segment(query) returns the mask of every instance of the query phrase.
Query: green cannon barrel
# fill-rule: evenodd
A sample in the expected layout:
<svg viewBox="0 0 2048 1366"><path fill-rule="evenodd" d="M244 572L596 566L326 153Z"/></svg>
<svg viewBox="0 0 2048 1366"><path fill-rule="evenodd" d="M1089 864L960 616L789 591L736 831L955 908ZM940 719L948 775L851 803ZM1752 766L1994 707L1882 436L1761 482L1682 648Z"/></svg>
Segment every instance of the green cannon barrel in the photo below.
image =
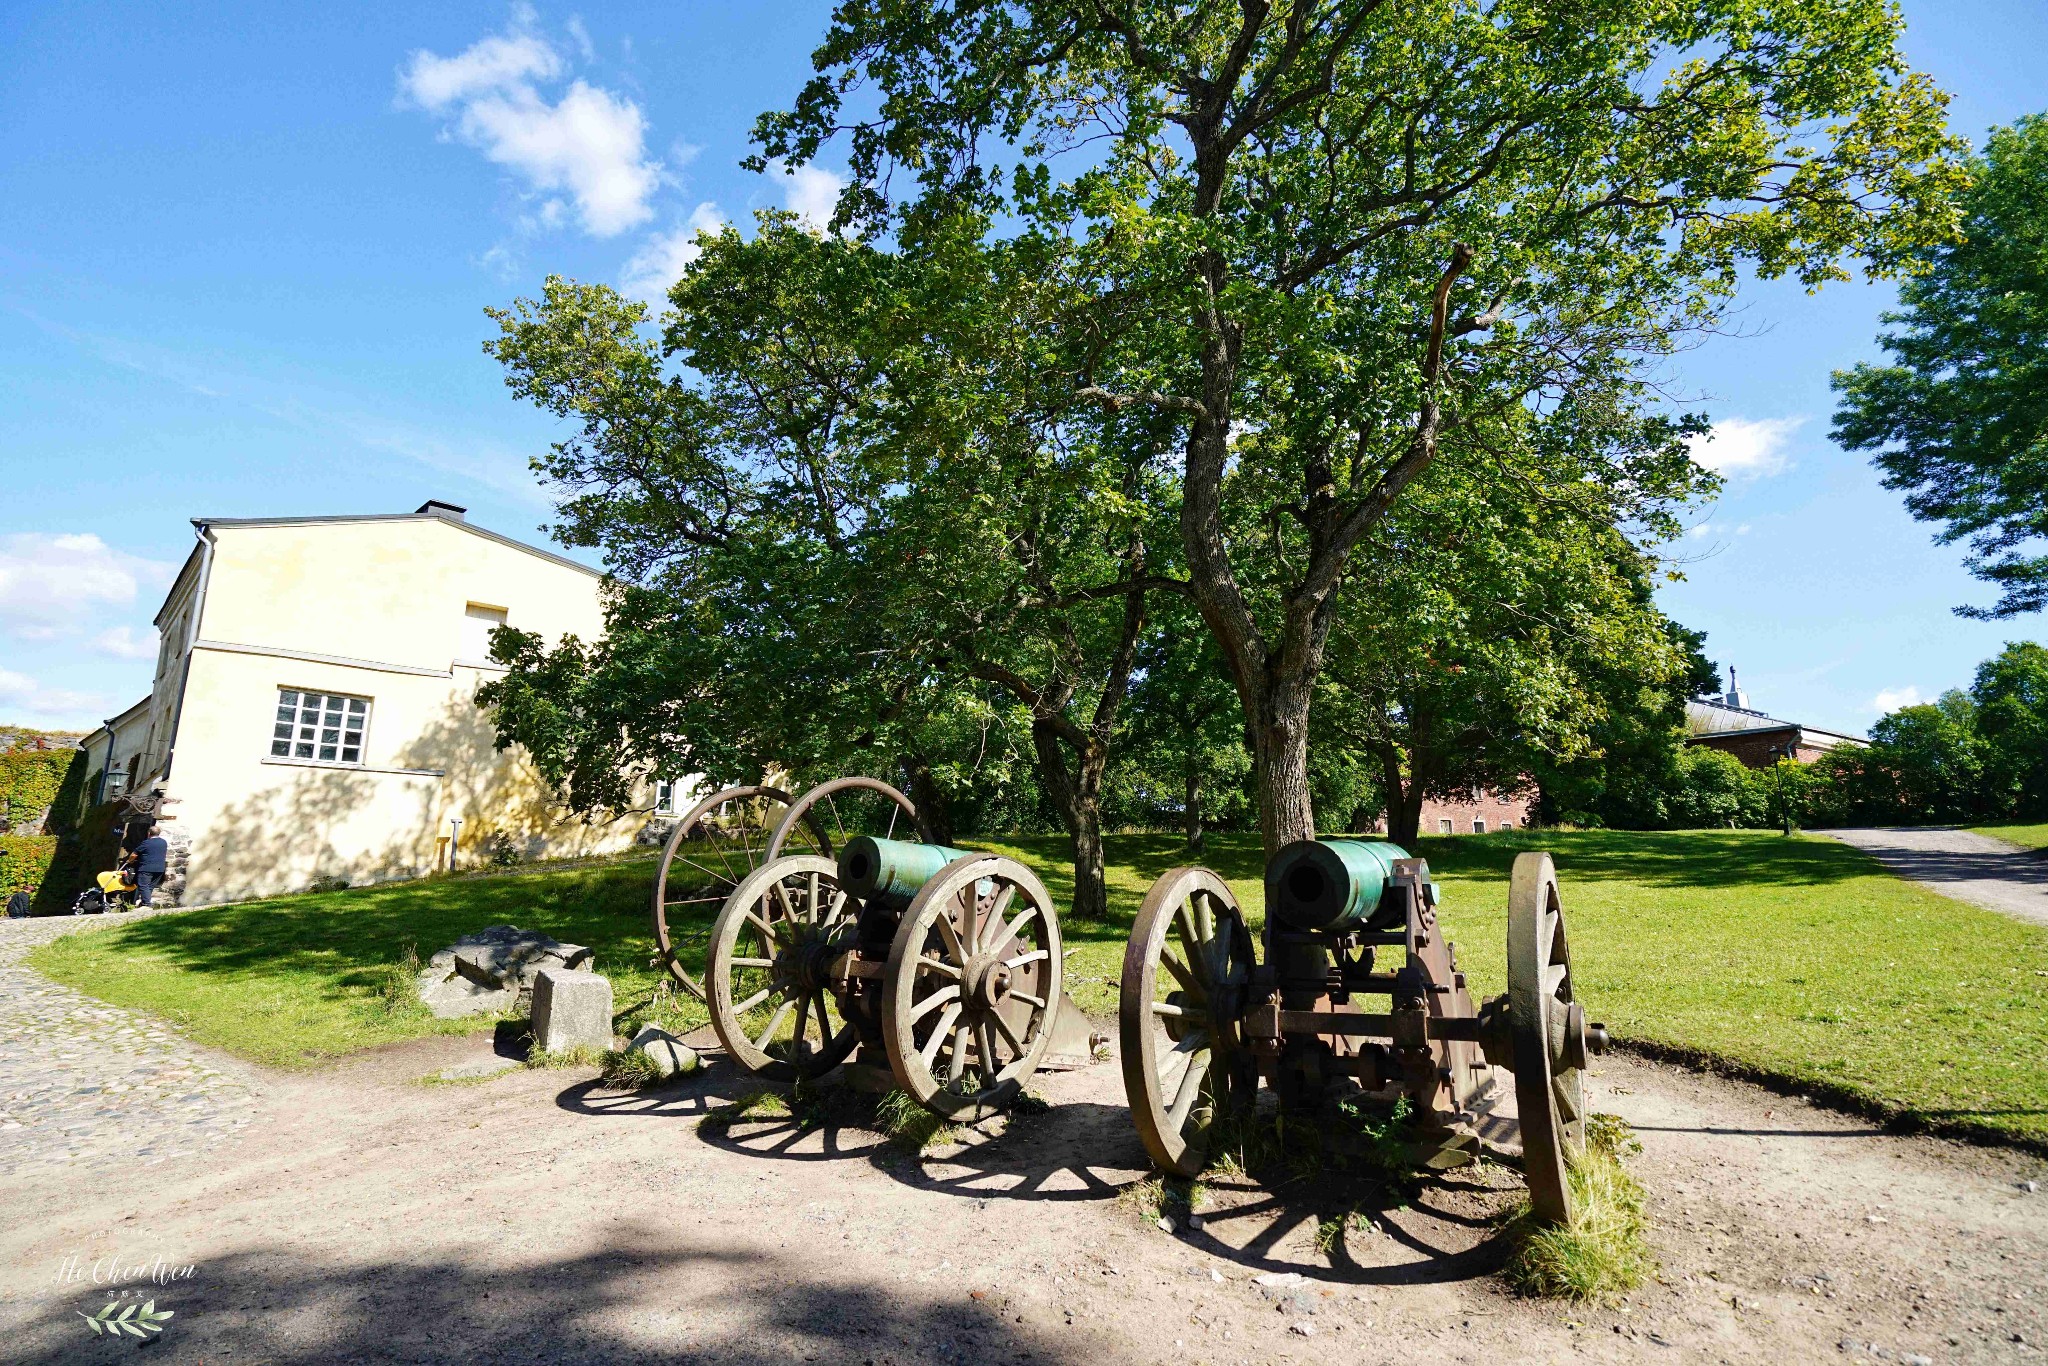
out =
<svg viewBox="0 0 2048 1366"><path fill-rule="evenodd" d="M1268 904L1274 914L1289 927L1302 930L1341 930L1361 927L1371 919L1393 874L1393 861L1409 857L1405 851L1391 843L1353 840L1300 840L1283 847L1270 862L1267 872Z"/></svg>
<svg viewBox="0 0 2048 1366"><path fill-rule="evenodd" d="M969 852L936 844L858 836L847 843L837 859L840 887L864 900L875 900L906 905L931 878L948 864Z"/></svg>

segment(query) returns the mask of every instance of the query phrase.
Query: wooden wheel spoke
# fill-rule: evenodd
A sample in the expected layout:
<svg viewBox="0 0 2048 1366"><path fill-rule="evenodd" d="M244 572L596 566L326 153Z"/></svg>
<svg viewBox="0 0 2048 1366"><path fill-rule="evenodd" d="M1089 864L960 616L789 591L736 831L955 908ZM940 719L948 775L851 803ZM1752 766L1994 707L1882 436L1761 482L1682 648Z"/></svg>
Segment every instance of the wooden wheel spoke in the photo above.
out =
<svg viewBox="0 0 2048 1366"><path fill-rule="evenodd" d="M958 1082L965 1073L967 1053L970 1040L970 1029L965 1023L959 1023L954 1029L949 1063L948 1084Z"/></svg>
<svg viewBox="0 0 2048 1366"><path fill-rule="evenodd" d="M1559 988L1567 981L1569 974L1569 964L1553 964L1543 969L1543 985L1545 994L1555 996Z"/></svg>
<svg viewBox="0 0 2048 1366"><path fill-rule="evenodd" d="M1211 1052L1205 1049L1198 1054L1191 1056L1189 1064L1182 1076L1168 1111L1168 1125L1173 1130L1183 1129L1196 1101L1200 1096L1202 1085L1208 1074Z"/></svg>
<svg viewBox="0 0 2048 1366"><path fill-rule="evenodd" d="M798 923L803 918L798 914L792 901L785 880L777 879L773 884L774 895L782 904L784 912L783 919L785 923Z"/></svg>
<svg viewBox="0 0 2048 1366"><path fill-rule="evenodd" d="M1009 994L1010 998L1020 1000L1040 1009L1046 1009L1047 1003L1045 999L1035 995L1020 991L1013 990Z"/></svg>
<svg viewBox="0 0 2048 1366"><path fill-rule="evenodd" d="M836 1032L832 1027L828 1010L829 1003L826 993L822 987L814 991L814 1014L818 1023L821 1042L824 1048L829 1048Z"/></svg>
<svg viewBox="0 0 2048 1366"><path fill-rule="evenodd" d="M739 967L772 968L774 964L773 959L753 957L735 957L727 960L732 966Z"/></svg>
<svg viewBox="0 0 2048 1366"><path fill-rule="evenodd" d="M936 1022L929 1037L919 1051L919 1055L927 1071L931 1069L938 1053L948 1039L953 1023L963 1009L957 1001L948 1003Z"/></svg>
<svg viewBox="0 0 2048 1366"><path fill-rule="evenodd" d="M958 895L957 900L961 913L958 940L962 947L963 958L978 951L980 946L981 915L974 885L970 883Z"/></svg>
<svg viewBox="0 0 2048 1366"><path fill-rule="evenodd" d="M764 1051L767 1045L772 1039L776 1031L792 1009L790 1002L786 999L777 1005L766 1027L760 1035L751 1039L755 1049Z"/></svg>
<svg viewBox="0 0 2048 1366"><path fill-rule="evenodd" d="M994 1085L1002 1067L988 1016L976 1026L976 1042L982 1071L981 1082L983 1089Z"/></svg>
<svg viewBox="0 0 2048 1366"><path fill-rule="evenodd" d="M984 947L988 953L1001 953L1013 944L1020 942L1022 928L1039 916L1039 908L1034 904L1027 904L1023 910L1005 926L1001 934L995 937ZM999 919L999 911L991 911L992 919Z"/></svg>
<svg viewBox="0 0 2048 1366"><path fill-rule="evenodd" d="M917 961L916 970L921 973L926 972L935 973L958 981L962 975L962 970L954 964L941 959L928 956L921 956Z"/></svg>
<svg viewBox="0 0 2048 1366"><path fill-rule="evenodd" d="M718 884L728 887L735 887L738 883L738 878L730 875L729 861L724 860L721 850L721 860L727 863L727 872L723 874L716 870L711 869L687 857L679 855L676 861L698 871Z"/></svg>
<svg viewBox="0 0 2048 1366"><path fill-rule="evenodd" d="M764 1002L774 993L774 989L762 989L732 1007L732 1014L736 1016L745 1014Z"/></svg>
<svg viewBox="0 0 2048 1366"><path fill-rule="evenodd" d="M923 1018L933 1010L950 1002L957 1002L961 994L958 984L946 986L932 993L918 1002L911 1012L910 1017L913 1023Z"/></svg>
<svg viewBox="0 0 2048 1366"><path fill-rule="evenodd" d="M1151 1010L1157 1015L1203 1022L1209 1020L1208 1012L1198 1007L1189 1007L1164 1001L1155 1001L1151 1003Z"/></svg>
<svg viewBox="0 0 2048 1366"><path fill-rule="evenodd" d="M801 1055L808 1046L807 1035L811 1004L810 998L806 997L798 1000L796 1004L796 1017L792 1040L792 1060ZM759 1046L765 1047L765 1043Z"/></svg>
<svg viewBox="0 0 2048 1366"><path fill-rule="evenodd" d="M1174 956L1171 950L1162 945L1158 960L1165 966L1186 992L1206 1000L1208 993L1200 980Z"/></svg>
<svg viewBox="0 0 2048 1366"><path fill-rule="evenodd" d="M955 926L949 916L941 913L934 922L945 951L955 964L965 964L970 952L963 943Z"/></svg>
<svg viewBox="0 0 2048 1366"><path fill-rule="evenodd" d="M1049 960L1051 955L1047 949L1036 949L1012 958L1004 960L1004 965L1013 969L1032 962Z"/></svg>
<svg viewBox="0 0 2048 1366"><path fill-rule="evenodd" d="M1016 1057L1024 1057L1030 1050L1025 1043L1012 1028L1000 1011L991 1011L990 1019L995 1029L1013 1050Z"/></svg>

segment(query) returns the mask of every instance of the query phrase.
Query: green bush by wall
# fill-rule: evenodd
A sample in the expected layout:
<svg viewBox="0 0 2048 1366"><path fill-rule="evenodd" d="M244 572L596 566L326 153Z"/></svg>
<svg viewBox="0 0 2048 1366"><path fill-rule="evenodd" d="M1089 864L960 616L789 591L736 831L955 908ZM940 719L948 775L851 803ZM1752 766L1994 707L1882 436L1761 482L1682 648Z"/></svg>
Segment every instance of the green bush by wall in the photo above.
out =
<svg viewBox="0 0 2048 1366"><path fill-rule="evenodd" d="M25 886L34 893L42 888L57 851L58 837L45 835L0 835L0 901Z"/></svg>
<svg viewBox="0 0 2048 1366"><path fill-rule="evenodd" d="M64 818L73 814L84 781L84 754L77 750L31 750L0 754L0 816L16 824L15 833L42 833L41 829L27 830L20 828L51 808L53 821L61 825L69 824ZM70 811L54 809L68 804ZM62 800L69 795L69 804Z"/></svg>

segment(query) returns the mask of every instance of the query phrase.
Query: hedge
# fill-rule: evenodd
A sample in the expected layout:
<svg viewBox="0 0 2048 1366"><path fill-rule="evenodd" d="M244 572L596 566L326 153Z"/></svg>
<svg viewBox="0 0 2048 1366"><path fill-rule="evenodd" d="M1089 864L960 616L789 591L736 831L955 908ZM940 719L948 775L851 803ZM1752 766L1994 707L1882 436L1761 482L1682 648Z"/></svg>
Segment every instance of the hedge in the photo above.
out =
<svg viewBox="0 0 2048 1366"><path fill-rule="evenodd" d="M83 751L72 750L22 751L0 754L0 815L19 825L31 820L47 809L58 805L74 769L82 788L84 761ZM70 811L52 813L56 824L63 825ZM74 789L66 806L74 805L78 794Z"/></svg>
<svg viewBox="0 0 2048 1366"><path fill-rule="evenodd" d="M25 884L33 891L41 890L57 851L58 837L47 835L0 835L0 901Z"/></svg>

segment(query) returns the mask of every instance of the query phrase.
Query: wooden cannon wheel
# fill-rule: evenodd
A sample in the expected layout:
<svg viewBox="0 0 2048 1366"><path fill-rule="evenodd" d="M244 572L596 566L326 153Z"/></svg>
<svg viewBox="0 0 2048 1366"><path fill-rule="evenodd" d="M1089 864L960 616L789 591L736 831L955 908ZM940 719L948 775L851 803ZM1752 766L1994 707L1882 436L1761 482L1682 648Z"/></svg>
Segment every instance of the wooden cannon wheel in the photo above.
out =
<svg viewBox="0 0 2048 1366"><path fill-rule="evenodd" d="M707 992L713 1028L729 1056L746 1070L776 1081L815 1079L843 1061L859 1041L854 1025L837 1014L830 973L833 963L852 946L855 929L854 905L838 886L836 865L828 858L805 854L781 858L757 868L728 895L714 925L707 961Z"/></svg>
<svg viewBox="0 0 2048 1366"><path fill-rule="evenodd" d="M1171 871L1156 882L1142 904L1127 947L1120 985L1120 1042L1126 1093L1144 1146L1160 1170L1187 1178L1198 1175L1207 1159L1211 1123L1236 1106L1251 1104L1251 1060L1239 1033L1239 1019L1256 960L1252 939L1236 900L1222 879L1206 868L1188 867Z"/></svg>
<svg viewBox="0 0 2048 1366"><path fill-rule="evenodd" d="M670 917L681 923L697 907L720 907L735 887L766 860L771 833L792 801L786 792L771 786L752 785L725 788L700 800L674 825L663 848L652 893L652 921L660 958L674 981L700 1000L706 999L704 988L682 965Z"/></svg>
<svg viewBox="0 0 2048 1366"><path fill-rule="evenodd" d="M929 834L913 803L899 790L882 780L865 777L845 777L817 785L791 803L767 841L767 859L771 860L789 853L810 853L831 859L855 836L867 834L883 838L910 838L930 843Z"/></svg>
<svg viewBox="0 0 2048 1366"><path fill-rule="evenodd" d="M1008 1104L1036 1069L1050 1043L1063 989L1062 944L1054 902L1038 877L1017 860L991 855L969 855L946 866L922 888L902 915L891 950L882 1007L882 1034L896 1083L926 1107L951 1118L975 1120Z"/></svg>
<svg viewBox="0 0 2048 1366"><path fill-rule="evenodd" d="M1526 852L1517 856L1511 878L1507 943L1509 1001L1515 1088L1531 1204L1539 1219L1558 1225L1569 1223L1573 1211L1566 1167L1583 1147L1585 1106L1582 1081L1586 1058L1586 1029L1582 1009L1574 1002L1567 940L1554 867L1548 853Z"/></svg>

